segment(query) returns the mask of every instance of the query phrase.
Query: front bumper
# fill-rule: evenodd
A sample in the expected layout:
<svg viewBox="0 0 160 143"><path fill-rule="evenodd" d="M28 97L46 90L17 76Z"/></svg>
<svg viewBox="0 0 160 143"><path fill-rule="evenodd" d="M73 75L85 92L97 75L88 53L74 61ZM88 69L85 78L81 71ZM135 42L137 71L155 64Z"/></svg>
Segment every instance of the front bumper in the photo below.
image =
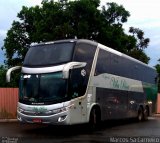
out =
<svg viewBox="0 0 160 143"><path fill-rule="evenodd" d="M60 113L48 116L32 116L23 114L18 111L17 112L17 118L20 122L27 123L39 123L58 125L66 125L70 124L69 120L68 111L67 111Z"/></svg>
<svg viewBox="0 0 160 143"><path fill-rule="evenodd" d="M37 123L59 125L66 125L70 124L70 118L69 114L70 114L69 108L65 108L67 107L69 103L59 103L54 105L38 106L26 105L18 102L17 113L17 118L20 122L29 123ZM67 105L64 105L65 104Z"/></svg>

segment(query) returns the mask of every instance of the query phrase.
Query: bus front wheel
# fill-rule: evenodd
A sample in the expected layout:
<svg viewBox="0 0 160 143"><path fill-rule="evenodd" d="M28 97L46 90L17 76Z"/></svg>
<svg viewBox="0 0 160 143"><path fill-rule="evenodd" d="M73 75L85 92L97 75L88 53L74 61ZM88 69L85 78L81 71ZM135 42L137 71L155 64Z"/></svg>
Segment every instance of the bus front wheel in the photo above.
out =
<svg viewBox="0 0 160 143"><path fill-rule="evenodd" d="M90 117L89 124L92 129L95 129L99 127L101 119L101 118L100 114L101 116L100 109L99 108L95 108L95 107L91 110L90 115Z"/></svg>

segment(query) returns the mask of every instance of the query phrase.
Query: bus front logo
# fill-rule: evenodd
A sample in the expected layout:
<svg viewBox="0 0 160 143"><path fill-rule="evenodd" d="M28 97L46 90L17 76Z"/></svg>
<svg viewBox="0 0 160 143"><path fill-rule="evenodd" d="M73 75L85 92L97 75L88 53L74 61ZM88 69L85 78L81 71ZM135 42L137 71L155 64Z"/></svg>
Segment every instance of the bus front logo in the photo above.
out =
<svg viewBox="0 0 160 143"><path fill-rule="evenodd" d="M81 70L81 74L83 77L86 76L86 72L83 68L83 70Z"/></svg>

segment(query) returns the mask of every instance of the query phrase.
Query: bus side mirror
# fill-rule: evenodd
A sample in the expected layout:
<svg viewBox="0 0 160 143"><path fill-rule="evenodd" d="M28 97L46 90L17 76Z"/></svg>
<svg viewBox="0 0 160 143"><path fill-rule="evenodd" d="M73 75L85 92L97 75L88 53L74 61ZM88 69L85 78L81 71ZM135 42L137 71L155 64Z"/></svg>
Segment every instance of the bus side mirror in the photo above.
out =
<svg viewBox="0 0 160 143"><path fill-rule="evenodd" d="M80 68L85 67L87 63L83 62L71 62L67 64L66 64L63 69L63 77L64 79L68 79L69 77L69 70L72 69Z"/></svg>
<svg viewBox="0 0 160 143"><path fill-rule="evenodd" d="M11 72L16 70L21 69L21 66L17 66L13 67L9 69L8 70L6 74L6 82L10 82L11 74Z"/></svg>

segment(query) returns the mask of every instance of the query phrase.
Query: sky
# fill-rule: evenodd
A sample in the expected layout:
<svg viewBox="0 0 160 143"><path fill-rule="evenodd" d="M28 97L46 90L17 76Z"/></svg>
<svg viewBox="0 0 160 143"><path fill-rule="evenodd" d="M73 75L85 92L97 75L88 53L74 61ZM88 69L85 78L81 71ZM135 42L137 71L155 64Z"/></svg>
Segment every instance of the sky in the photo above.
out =
<svg viewBox="0 0 160 143"><path fill-rule="evenodd" d="M129 17L127 22L123 26L127 34L129 27L133 27L138 28L144 31L144 37L150 39L150 42L148 47L145 51L146 53L151 59L149 63L150 66L154 66L158 63L157 60L160 59L160 11L159 0L101 0L101 5L105 5L106 2L115 2L120 5L124 5L123 6L126 10L130 12L130 17ZM41 1L42 0L0 0L0 14L1 12L0 19L0 47L4 46L3 45L3 41L6 36L7 31L11 28L11 23L12 25L13 20L17 20L17 13L21 10L23 5L26 6L30 7L31 6L40 5ZM4 53L1 49L0 52L0 64L2 64L4 60Z"/></svg>
<svg viewBox="0 0 160 143"><path fill-rule="evenodd" d="M133 27L138 28L144 31L144 37L150 39L150 41L149 45L145 51L148 56L150 57L150 61L149 64L150 66L154 66L158 63L158 59L160 59L160 11L159 0L107 0L107 2L115 2L120 5L124 5L123 6L126 10L130 12L130 16L128 19L127 23L124 24L124 26L126 33L128 32L129 28L129 27ZM102 0L102 1L103 6L106 2L106 0Z"/></svg>
<svg viewBox="0 0 160 143"><path fill-rule="evenodd" d="M4 53L5 52L1 50L2 45L3 47L5 37L6 37L7 32L11 27L14 20L19 20L17 19L17 15L21 10L23 5L24 6L30 7L32 6L39 5L41 4L41 0L0 0L0 65L4 63L5 58Z"/></svg>

